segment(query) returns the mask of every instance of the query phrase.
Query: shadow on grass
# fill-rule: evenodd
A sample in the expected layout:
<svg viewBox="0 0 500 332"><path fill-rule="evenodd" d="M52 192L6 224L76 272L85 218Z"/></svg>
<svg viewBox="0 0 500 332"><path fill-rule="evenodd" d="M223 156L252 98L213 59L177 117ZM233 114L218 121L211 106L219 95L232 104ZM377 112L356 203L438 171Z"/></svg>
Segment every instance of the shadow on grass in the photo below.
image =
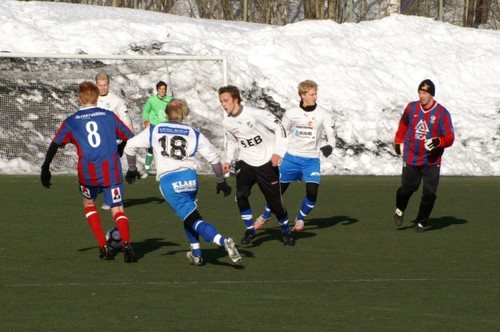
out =
<svg viewBox="0 0 500 332"><path fill-rule="evenodd" d="M339 216L334 216L327 218L321 218L305 219L304 226L304 230L313 229L319 229L336 226L338 224L346 225L350 225L359 222L359 220L348 216L341 215ZM314 228L311 227L314 226Z"/></svg>
<svg viewBox="0 0 500 332"><path fill-rule="evenodd" d="M334 216L327 218L321 218L305 219L304 224L304 231L299 233L293 232L295 240L300 238L302 239L317 236L312 230L336 226L337 224L350 225L359 221L358 219L342 215L340 216ZM263 243L269 241L282 241L282 235L280 227L276 223L274 228L268 225L274 221L269 221L265 227L258 232L255 238L248 247L259 246ZM288 222L291 230L293 227L293 219Z"/></svg>
<svg viewBox="0 0 500 332"><path fill-rule="evenodd" d="M152 239L147 239L143 241L137 242L133 242L132 244L135 253L138 259L140 259L145 256L145 254L155 251L165 246L179 246L179 244L170 242L162 241L162 238L150 238ZM98 247L88 247L77 250L80 252L84 252L90 250L96 250L96 253L98 253ZM121 254L121 249L117 250L113 250L110 259L113 260L120 252Z"/></svg>
<svg viewBox="0 0 500 332"><path fill-rule="evenodd" d="M136 205L140 205L152 203L162 204L166 202L165 201L162 197L146 197L142 198L126 199L124 201L124 206L125 208Z"/></svg>
<svg viewBox="0 0 500 332"><path fill-rule="evenodd" d="M468 223L466 219L461 219L451 216L442 216L444 217L436 218L430 218L427 223L426 225L425 232L440 230L444 228L449 227L455 225L462 225ZM414 229L414 225L413 221L405 227L401 227L397 230L401 230Z"/></svg>
<svg viewBox="0 0 500 332"><path fill-rule="evenodd" d="M204 263L203 265L208 265L228 266L232 267L236 269L244 269L244 261L246 257L254 256L251 252L237 248L243 259L243 265L238 265L234 264L230 259L226 251L223 247L219 247L212 243L204 242L208 246L212 246L209 248L202 248L202 255ZM179 254L185 257L187 250L183 249L184 250L173 250L161 255L177 255Z"/></svg>

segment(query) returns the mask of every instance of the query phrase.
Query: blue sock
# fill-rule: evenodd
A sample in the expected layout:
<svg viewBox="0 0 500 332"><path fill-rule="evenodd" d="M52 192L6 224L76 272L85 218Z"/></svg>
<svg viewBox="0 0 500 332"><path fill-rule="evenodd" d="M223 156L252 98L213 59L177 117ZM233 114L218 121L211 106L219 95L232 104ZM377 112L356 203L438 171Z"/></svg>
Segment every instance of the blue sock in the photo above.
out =
<svg viewBox="0 0 500 332"><path fill-rule="evenodd" d="M248 209L245 211L240 212L240 215L242 219L245 224L247 229L254 229L253 226L253 220L252 213L251 209Z"/></svg>
<svg viewBox="0 0 500 332"><path fill-rule="evenodd" d="M213 242L222 246L224 245L224 237L222 237L214 226L202 220L198 220L193 227L195 231L199 234L208 242Z"/></svg>
<svg viewBox="0 0 500 332"><path fill-rule="evenodd" d="M278 221L280 225L281 230L283 234L287 234L291 232L290 231L288 224L289 219L287 214L285 217L279 220Z"/></svg>
<svg viewBox="0 0 500 332"><path fill-rule="evenodd" d="M265 206L265 211L262 215L263 218L266 219L270 219L272 214L269 206L267 202Z"/></svg>
<svg viewBox="0 0 500 332"><path fill-rule="evenodd" d="M314 202L309 200L306 196L303 201L298 215L297 214L297 219L299 220L303 220L313 209L315 205L315 200Z"/></svg>
<svg viewBox="0 0 500 332"><path fill-rule="evenodd" d="M194 256L201 256L202 253L199 242L199 235L193 230L185 227L184 229L187 236L189 240L192 254Z"/></svg>

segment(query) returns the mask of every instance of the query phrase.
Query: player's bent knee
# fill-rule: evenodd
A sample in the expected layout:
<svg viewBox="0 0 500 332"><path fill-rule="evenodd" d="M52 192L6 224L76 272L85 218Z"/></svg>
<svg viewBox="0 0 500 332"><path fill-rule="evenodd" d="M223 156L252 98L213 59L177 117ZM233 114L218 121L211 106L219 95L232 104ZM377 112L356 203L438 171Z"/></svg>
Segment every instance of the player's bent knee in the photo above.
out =
<svg viewBox="0 0 500 332"><path fill-rule="evenodd" d="M194 224L199 220L203 219L197 210L194 210L193 212L184 219L184 223L187 228L189 228L193 229Z"/></svg>

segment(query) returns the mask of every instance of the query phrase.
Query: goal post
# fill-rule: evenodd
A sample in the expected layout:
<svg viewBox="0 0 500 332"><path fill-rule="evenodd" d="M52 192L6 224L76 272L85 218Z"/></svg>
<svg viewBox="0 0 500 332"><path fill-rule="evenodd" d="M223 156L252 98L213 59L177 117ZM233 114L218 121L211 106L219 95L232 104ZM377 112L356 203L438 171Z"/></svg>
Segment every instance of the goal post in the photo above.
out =
<svg viewBox="0 0 500 332"><path fill-rule="evenodd" d="M77 96L78 84L84 81L94 81L98 72L104 70L110 75L110 91L124 99L136 133L143 129L142 110L148 97L155 94L155 84L161 80L168 84L168 94L187 100L192 113L196 113L193 124L214 140L214 144L222 146L222 136L219 132L221 128L214 128L221 121L214 121L214 111L219 109L217 90L220 86L228 84L228 66L226 56L170 55L116 55L70 54L0 53L0 174L29 174L38 173L47 148L58 127L65 118L76 111L79 107ZM76 174L76 154L73 146L69 145L64 149L60 149L51 167L55 173L66 174Z"/></svg>

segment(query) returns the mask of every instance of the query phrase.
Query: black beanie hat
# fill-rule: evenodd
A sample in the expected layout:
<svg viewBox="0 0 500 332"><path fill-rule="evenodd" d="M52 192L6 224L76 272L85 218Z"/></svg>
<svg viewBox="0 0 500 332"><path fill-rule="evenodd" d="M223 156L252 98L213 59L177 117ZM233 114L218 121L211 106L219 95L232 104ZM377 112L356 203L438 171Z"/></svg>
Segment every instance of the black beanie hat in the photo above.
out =
<svg viewBox="0 0 500 332"><path fill-rule="evenodd" d="M422 90L432 95L433 96L435 96L435 86L433 82L429 79L425 79L420 83L418 87L418 91Z"/></svg>

